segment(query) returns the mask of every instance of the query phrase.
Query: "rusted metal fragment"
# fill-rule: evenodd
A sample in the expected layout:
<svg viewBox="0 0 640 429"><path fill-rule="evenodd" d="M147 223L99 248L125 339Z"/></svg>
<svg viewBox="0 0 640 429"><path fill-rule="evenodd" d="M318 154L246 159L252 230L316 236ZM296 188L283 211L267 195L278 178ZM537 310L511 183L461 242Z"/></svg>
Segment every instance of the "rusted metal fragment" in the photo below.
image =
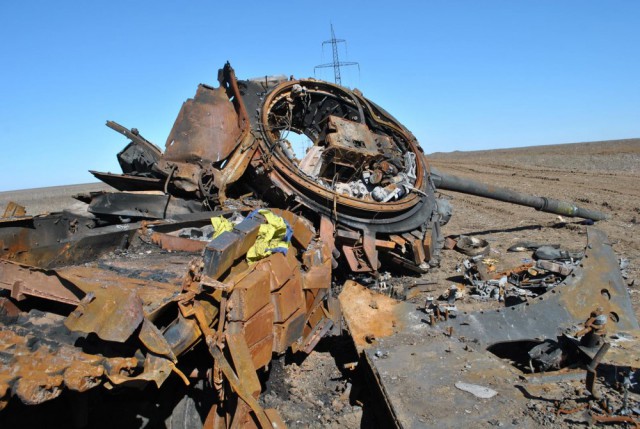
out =
<svg viewBox="0 0 640 429"><path fill-rule="evenodd" d="M557 371L526 374L522 374L521 376L527 383L534 384L553 384L561 382L579 380L584 380L586 372L584 369L570 369L564 368Z"/></svg>
<svg viewBox="0 0 640 429"><path fill-rule="evenodd" d="M143 137L136 128L129 129L113 121L107 121L106 126L128 138L134 143L142 147L143 147L156 157L162 154L160 148ZM140 172L140 169L136 170Z"/></svg>
<svg viewBox="0 0 640 429"><path fill-rule="evenodd" d="M52 268L58 266L82 263L94 259L123 245L128 243L140 224L136 223L98 226L94 218L82 217L63 212L55 214L31 217L24 219L12 219L0 223L0 257L16 262L43 268Z"/></svg>
<svg viewBox="0 0 640 429"><path fill-rule="evenodd" d="M425 252L425 247L422 240L418 238L414 238L412 242L412 248L414 257L414 261L416 265L420 265L427 260Z"/></svg>
<svg viewBox="0 0 640 429"><path fill-rule="evenodd" d="M260 427L265 428L272 427L269 420L263 409L256 399L250 392L243 380L239 378L222 352L218 347L210 347L210 353L219 366L220 370L231 387L241 400L247 404L257 419ZM239 415L235 414L234 418L237 422L242 423L244 419L242 419L243 415Z"/></svg>
<svg viewBox="0 0 640 429"><path fill-rule="evenodd" d="M224 202L226 187L240 178L246 169L257 147L254 136L250 132L248 115L232 68L227 64L219 72L220 87L214 88L200 84L194 98L186 101L182 107L167 140L165 152L150 169L152 173L162 172L164 179L164 192L168 190L181 195L190 195L209 201ZM134 175L123 175L119 182L133 186L140 184L132 181L127 184L127 178ZM222 160L225 168L220 168Z"/></svg>
<svg viewBox="0 0 640 429"><path fill-rule="evenodd" d="M149 177L160 176L153 168L154 164L158 161L162 154L161 150L156 146L141 136L136 128L130 130L112 121L107 121L106 125L110 128L120 133L132 141L121 151L116 155L123 172L126 174L136 175Z"/></svg>
<svg viewBox="0 0 640 429"><path fill-rule="evenodd" d="M336 296L332 295L327 298L327 309L333 323L332 329L329 335L338 336L342 335L343 331L343 316L339 300Z"/></svg>
<svg viewBox="0 0 640 429"><path fill-rule="evenodd" d="M501 418L509 422L518 418L518 427L531 428L538 427L527 419L523 420L521 411L528 401L515 386L518 381L518 371L487 352L469 350L468 344L441 334L434 336L429 327L418 320L408 319L403 330L395 336L378 339L374 346L364 350L364 359L388 406L390 417L384 427L420 428L427 427L458 427L461 420L468 418L463 410L473 410L473 421L488 421L495 417L498 405ZM453 387L459 382L489 387L499 393L496 397L479 402L478 398Z"/></svg>
<svg viewBox="0 0 640 429"><path fill-rule="evenodd" d="M218 80L221 87L227 88L227 94L236 111L238 120L238 126L241 130L241 134L238 139L239 143L225 165L221 169L216 168L208 169L203 172L200 189L204 197L210 199L217 199L224 204L226 197L226 188L241 178L245 172L258 149L258 145L254 135L251 131L251 124L245 103L252 98L252 106L259 102L260 98L257 93L247 89L251 84L245 82L245 89L241 92L234 70L227 61L223 68L218 71ZM208 188L204 183L208 177L213 177L213 186ZM214 187L217 188L217 195L210 189Z"/></svg>
<svg viewBox="0 0 640 429"><path fill-rule="evenodd" d="M356 247L344 245L342 247L342 253L345 257L351 271L357 273L364 272L368 272L372 270L364 256L364 252L362 247Z"/></svg>
<svg viewBox="0 0 640 429"><path fill-rule="evenodd" d="M214 279L218 278L230 268L234 264L235 260L242 256L242 252L239 251L239 247L243 244L243 238L232 232L226 231L207 244L204 251L204 261L206 269L206 275ZM258 230L258 225L256 225L256 237Z"/></svg>
<svg viewBox="0 0 640 429"><path fill-rule="evenodd" d="M458 425L465 409L474 409L474 419L490 420L496 411L490 406L477 408L477 399L471 395L454 388L456 381L487 386L499 392L501 404L507 403L507 409L519 410L527 401L514 386L518 373L488 352L470 350L468 344L444 335L440 329L431 328L415 305L407 302L399 302L382 295L374 293L354 282L347 282L339 297L346 326L358 350L362 354L369 379L386 407L381 407L375 411L378 422L385 427L419 428L426 427L453 427ZM443 404L455 404L454 409Z"/></svg>
<svg viewBox="0 0 640 429"><path fill-rule="evenodd" d="M233 423L234 427L246 429L262 429L265 427L256 422L256 420L253 414L249 413L251 407L241 402L238 407L234 416ZM274 409L264 409L264 413L269 421L269 426L266 428L282 429L286 429L287 427L278 410Z"/></svg>
<svg viewBox="0 0 640 429"><path fill-rule="evenodd" d="M13 374L18 376L18 381L25 379L22 389L23 396L20 396L20 389L16 389L23 402L28 403L40 403L58 396L61 392L63 379L62 374L73 361L85 361L90 364L100 360L65 345L58 349L42 345L29 354L20 354L19 350L14 351L14 358L12 364L15 365Z"/></svg>
<svg viewBox="0 0 640 429"><path fill-rule="evenodd" d="M32 313L20 313L18 322L10 325L0 326L0 403L6 403L11 395L16 395L26 404L35 405L58 397L65 388L81 392L88 390L102 383L104 357L85 353L73 346L79 337L65 331L62 325L62 318L39 312Z"/></svg>
<svg viewBox="0 0 640 429"><path fill-rule="evenodd" d="M144 314L151 315L167 304L170 300L179 294L180 290L173 284L156 281L146 278L140 273L130 276L121 275L107 269L103 269L86 266L72 266L56 269L57 275L71 282L87 294L93 291L94 297L103 296L110 296L113 290L114 299L124 302L122 295L136 293L142 303ZM149 261L145 261L149 269L153 269L153 258Z"/></svg>
<svg viewBox="0 0 640 429"><path fill-rule="evenodd" d="M291 265L286 257L280 253L275 253L261 260L254 265L254 269L267 271L271 273L271 280L270 287L272 291L279 289L288 279L292 277L295 270L300 268L299 266Z"/></svg>
<svg viewBox="0 0 640 429"><path fill-rule="evenodd" d="M10 385L11 377L0 374L0 412L4 409L8 403L10 398Z"/></svg>
<svg viewBox="0 0 640 429"><path fill-rule="evenodd" d="M227 96L226 89L222 87L214 88L204 85L199 85L194 98L186 101L182 107L167 140L164 158L169 161L202 161L216 162L226 159L235 148L242 131L238 123L238 117L233 105Z"/></svg>
<svg viewBox="0 0 640 429"><path fill-rule="evenodd" d="M249 393L257 399L262 389L256 371L258 368L254 367L251 357L251 353L243 336L239 334L233 334L227 333L226 337L235 370Z"/></svg>
<svg viewBox="0 0 640 429"><path fill-rule="evenodd" d="M277 324L283 322L290 317L293 313L299 309L304 309L305 305L302 286L300 271L294 271L294 275L279 289L271 293L271 302L273 303L275 311L275 316L274 320Z"/></svg>
<svg viewBox="0 0 640 429"><path fill-rule="evenodd" d="M127 376L133 374L135 370L139 366L139 362L137 358L133 357L115 357L110 359L105 362L105 369L106 373L109 378L113 377L117 379L122 379L118 377Z"/></svg>
<svg viewBox="0 0 640 429"><path fill-rule="evenodd" d="M326 138L327 144L327 150L332 149L338 152L344 151L344 162L351 164L355 161L354 156L375 156L379 154L379 147L376 146L375 135L369 129L366 124L351 121L335 116L329 116L328 121L328 132Z"/></svg>
<svg viewBox="0 0 640 429"><path fill-rule="evenodd" d="M165 175L163 188L164 194L169 194L177 196L183 196L198 195L199 188L201 187L202 176L203 172L201 166L197 163L168 161L162 157L156 164L154 168L164 172Z"/></svg>
<svg viewBox="0 0 640 429"><path fill-rule="evenodd" d="M331 252L330 245L323 241L317 241L309 246L302 256L303 265L305 269L302 272L303 289L308 289L329 288L331 283L332 265L334 261Z"/></svg>
<svg viewBox="0 0 640 429"><path fill-rule="evenodd" d="M150 237L152 242L160 246L163 250L177 251L181 251L193 253L199 253L206 247L207 243L206 241L200 241L158 232L153 232Z"/></svg>
<svg viewBox="0 0 640 429"><path fill-rule="evenodd" d="M143 302L135 291L115 289L107 291L97 289L88 293L78 306L68 317L65 321L65 326L71 330L87 333L94 333L102 339L107 341L124 342L135 332L144 319Z"/></svg>
<svg viewBox="0 0 640 429"><path fill-rule="evenodd" d="M302 273L303 289L313 289L324 288L329 289L331 286L331 261L328 260L319 266L313 266Z"/></svg>
<svg viewBox="0 0 640 429"><path fill-rule="evenodd" d="M300 348L303 352L309 354L315 347L322 338L329 332L333 325L333 322L331 318L325 317L312 327L311 331L308 335L302 342Z"/></svg>
<svg viewBox="0 0 640 429"><path fill-rule="evenodd" d="M178 317L164 330L163 335L170 345L173 352L178 356L192 348L201 338L203 334L196 320L184 316L178 313ZM207 301L201 301L200 304L205 320L212 321L218 316L219 309Z"/></svg>
<svg viewBox="0 0 640 429"><path fill-rule="evenodd" d="M320 289L309 289L305 290L306 312L307 313L305 331L305 335L309 334L312 328L318 324L325 316L325 309L322 307L328 294L327 289L322 288Z"/></svg>
<svg viewBox="0 0 640 429"><path fill-rule="evenodd" d="M250 347L272 334L274 315L274 310L273 305L269 303L269 304L247 321L245 322L230 322L228 325L228 332L231 334L242 334L249 347Z"/></svg>
<svg viewBox="0 0 640 429"><path fill-rule="evenodd" d="M612 332L606 336L606 341L610 346L607 352L601 360L602 363L606 364L636 368L640 366L640 330L625 331ZM580 340L574 337L569 334L565 334L565 337L578 349L586 356L590 359L594 359L599 348L584 347L580 342Z"/></svg>
<svg viewBox="0 0 640 429"><path fill-rule="evenodd" d="M35 405L58 397L62 392L63 375L51 375L40 372L35 372L29 375L19 378L14 385L15 393L26 405Z"/></svg>
<svg viewBox="0 0 640 429"><path fill-rule="evenodd" d="M2 297L0 300L0 323L9 324L15 322L20 314L20 309L10 299Z"/></svg>
<svg viewBox="0 0 640 429"><path fill-rule="evenodd" d="M145 318L142 323L142 325L138 336L140 340L150 352L160 356L164 356L174 362L177 362L177 359L173 352L171 346L158 328L156 328L154 324Z"/></svg>
<svg viewBox="0 0 640 429"><path fill-rule="evenodd" d="M26 215L26 211L25 207L18 204L12 201L10 201L7 205L3 214L2 217L6 219L9 218L22 217Z"/></svg>
<svg viewBox="0 0 640 429"><path fill-rule="evenodd" d="M150 353L146 355L142 368L140 368L138 360L134 358L113 358L108 360L106 367L107 371L106 375L111 382L118 385L125 384L139 385L145 382L154 382L159 388L171 373L173 368L172 362L168 359Z"/></svg>
<svg viewBox="0 0 640 429"><path fill-rule="evenodd" d="M270 275L264 271L252 270L236 282L232 293L227 304L227 316L230 321L246 321L267 305L270 301Z"/></svg>
<svg viewBox="0 0 640 429"><path fill-rule="evenodd" d="M82 361L73 361L65 370L63 376L64 385L68 388L79 392L83 392L95 387L101 383L101 378L104 373L104 367Z"/></svg>
<svg viewBox="0 0 640 429"><path fill-rule="evenodd" d="M303 309L299 309L283 322L274 324L273 331L274 331L273 346L273 351L279 354L284 353L292 343L299 339L303 335L305 323L306 315Z"/></svg>
<svg viewBox="0 0 640 429"><path fill-rule="evenodd" d="M330 246L325 242L320 240L312 243L305 251L302 256L302 262L305 268L309 269L315 266L321 266L325 264L330 259L332 255Z"/></svg>
<svg viewBox="0 0 640 429"><path fill-rule="evenodd" d="M319 237L319 241L323 243L327 248L331 256L331 268L338 268L338 262L337 260L340 255L340 253L336 247L335 239L334 235L335 231L335 226L328 216L320 216Z"/></svg>
<svg viewBox="0 0 640 429"><path fill-rule="evenodd" d="M72 283L58 276L55 271L41 269L0 259L0 287L10 291L13 298L19 301L23 299L28 295L73 305L77 305L85 293Z"/></svg>
<svg viewBox="0 0 640 429"><path fill-rule="evenodd" d="M256 369L262 368L269 364L272 359L272 355L274 347L274 336L275 335L271 334L255 344L250 347L250 351L253 364Z"/></svg>
<svg viewBox="0 0 640 429"><path fill-rule="evenodd" d="M293 237L301 247L304 249L308 248L316 234L316 230L311 222L303 217L296 215L289 211L278 209L269 209L275 214L284 218L290 225L293 231Z"/></svg>

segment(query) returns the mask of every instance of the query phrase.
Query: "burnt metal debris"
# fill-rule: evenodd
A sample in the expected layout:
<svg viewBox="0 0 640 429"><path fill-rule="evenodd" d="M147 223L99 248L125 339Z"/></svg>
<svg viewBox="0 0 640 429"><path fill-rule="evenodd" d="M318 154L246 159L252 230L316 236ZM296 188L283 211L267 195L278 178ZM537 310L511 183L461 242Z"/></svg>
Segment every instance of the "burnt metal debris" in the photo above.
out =
<svg viewBox="0 0 640 429"><path fill-rule="evenodd" d="M454 302L464 291L453 286L445 304L431 300L422 309L376 293L353 280L380 287L389 277L381 269L423 274L438 266L445 243L441 228L451 217L451 206L436 190L446 189L527 206L555 214L602 221L604 214L550 198L531 196L462 179L431 169L415 137L397 120L357 91L322 81L273 78L238 80L228 62L218 73L219 87L200 84L194 97L183 104L163 151L134 130L110 121L106 125L131 140L117 156L123 174L91 171L96 177L119 191L78 195L86 209L30 216L18 205L9 206L0 222L0 347L0 410L0 419L16 424L11 414L16 401L33 406L66 397L75 409L60 423L83 427L94 423L89 404L108 400L110 393L137 394L156 406L137 416L121 415L124 425L176 427L286 427L276 409L265 409L260 403L261 381L275 353L310 353L323 337L348 331L383 394L391 424L401 427L420 426L415 406L429 407L415 398L415 382L436 389L445 384L474 387L459 390L461 395L485 389L470 382L428 378L430 372L452 373L436 356L444 352L442 340L405 342L408 337L445 332L452 356L467 353L451 349L453 338L493 352L526 342L531 371L558 369L578 354L587 360L591 392L598 362L617 359L637 368L637 322L605 234L590 228L587 250L580 254L529 244L517 249L537 249L539 260L500 274L486 269L489 245L465 237L456 246L472 258L465 262L465 276L479 298L519 297L520 303L491 312L457 313ZM385 374L410 368L417 376L413 382L389 384ZM306 136L312 143L304 155L287 139L292 133ZM499 371L487 352L471 359L483 369ZM627 339L612 347L611 336ZM504 394L507 387L499 384L495 393Z"/></svg>

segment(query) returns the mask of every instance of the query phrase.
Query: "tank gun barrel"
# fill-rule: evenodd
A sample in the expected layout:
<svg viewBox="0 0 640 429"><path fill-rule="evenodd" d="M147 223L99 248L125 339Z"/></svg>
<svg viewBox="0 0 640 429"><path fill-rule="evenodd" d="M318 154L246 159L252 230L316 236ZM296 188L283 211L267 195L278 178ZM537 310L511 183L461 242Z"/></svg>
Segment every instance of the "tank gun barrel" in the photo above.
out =
<svg viewBox="0 0 640 429"><path fill-rule="evenodd" d="M448 190L524 206L531 207L539 211L556 214L569 217L577 217L596 221L608 219L607 215L599 211L582 208L570 202L520 193L509 189L494 186L444 173L437 169L432 167L431 170L431 176L434 184L437 189Z"/></svg>

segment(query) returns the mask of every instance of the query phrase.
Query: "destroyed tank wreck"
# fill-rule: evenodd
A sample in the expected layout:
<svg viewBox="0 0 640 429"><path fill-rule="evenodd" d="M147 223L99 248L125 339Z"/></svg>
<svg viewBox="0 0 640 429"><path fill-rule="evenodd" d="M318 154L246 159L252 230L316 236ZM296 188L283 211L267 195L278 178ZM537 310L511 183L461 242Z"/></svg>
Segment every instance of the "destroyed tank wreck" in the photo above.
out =
<svg viewBox="0 0 640 429"><path fill-rule="evenodd" d="M600 326L624 340L607 355L635 364L638 325L611 250L602 232L592 228L584 257L533 303L525 302L492 312L457 314L437 305L424 308L379 294L355 282L378 284L381 270L422 275L438 265L445 242L441 229L451 217L451 205L436 192L441 188L491 198L566 216L602 221L604 214L563 202L472 182L431 169L415 137L397 120L357 91L322 81L271 78L238 80L228 62L218 73L219 87L200 84L194 97L183 104L163 151L137 132L110 121L107 125L131 140L117 156L123 174L91 171L96 177L117 190L76 196L83 204L58 213L29 216L14 208L0 223L0 367L0 422L24 426L48 419L77 427L119 424L129 427L286 427L277 409L265 409L259 399L273 354L310 353L323 337L348 332L385 405L381 418L398 427L420 426L416 403L425 408L424 400L405 400L414 384L389 384L384 375L408 367L423 386L441 383L428 377L430 371L448 372L441 361L427 358L442 353L442 340L424 341L427 332L447 332L449 340L456 335L488 352L476 354L476 362L490 372L498 364L486 355L510 344L527 345L533 368L551 368L565 358L598 364L609 342ZM390 311L373 339L364 307L374 300L390 300ZM305 154L299 154L288 139L291 133L305 136L312 142ZM127 398L128 409L113 415L119 397ZM377 359L390 348L401 351L392 359ZM568 330L583 323L585 330L572 338ZM39 406L40 413L24 411ZM406 340L418 334L420 341Z"/></svg>

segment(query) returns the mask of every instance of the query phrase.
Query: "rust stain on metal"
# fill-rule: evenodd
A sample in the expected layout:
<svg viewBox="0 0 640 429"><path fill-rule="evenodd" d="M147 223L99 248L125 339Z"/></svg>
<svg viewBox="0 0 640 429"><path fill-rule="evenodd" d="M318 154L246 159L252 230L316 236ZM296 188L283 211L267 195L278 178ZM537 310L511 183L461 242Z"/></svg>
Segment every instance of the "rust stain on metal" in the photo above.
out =
<svg viewBox="0 0 640 429"><path fill-rule="evenodd" d="M347 281L344 286L339 298L343 314L349 327L350 332L357 347L361 350L371 347L375 339L391 336L400 328L401 320L396 313L399 303L394 299L375 293L353 281Z"/></svg>

